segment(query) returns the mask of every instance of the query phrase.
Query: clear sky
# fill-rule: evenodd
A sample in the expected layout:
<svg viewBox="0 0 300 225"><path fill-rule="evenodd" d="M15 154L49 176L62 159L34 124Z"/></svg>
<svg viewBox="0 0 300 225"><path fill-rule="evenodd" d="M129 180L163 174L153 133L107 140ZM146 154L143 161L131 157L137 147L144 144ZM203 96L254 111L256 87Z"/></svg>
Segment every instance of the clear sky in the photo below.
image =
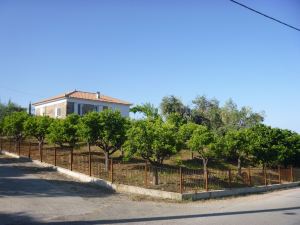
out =
<svg viewBox="0 0 300 225"><path fill-rule="evenodd" d="M173 94L180 97L186 104L190 104L195 97L202 94L219 99L222 103L230 97L240 106L245 105L251 106L256 111L264 110L266 114L266 123L273 126L291 129L300 132L300 32L291 29L245 9L227 0L133 0L129 1L125 0L68 0L31 1L0 0L0 99L2 103L10 99L26 107L29 101L34 101L71 90L100 91L105 94L127 100L136 104L148 102L158 105L163 96ZM243 3L294 26L300 27L300 0L239 0Z"/></svg>

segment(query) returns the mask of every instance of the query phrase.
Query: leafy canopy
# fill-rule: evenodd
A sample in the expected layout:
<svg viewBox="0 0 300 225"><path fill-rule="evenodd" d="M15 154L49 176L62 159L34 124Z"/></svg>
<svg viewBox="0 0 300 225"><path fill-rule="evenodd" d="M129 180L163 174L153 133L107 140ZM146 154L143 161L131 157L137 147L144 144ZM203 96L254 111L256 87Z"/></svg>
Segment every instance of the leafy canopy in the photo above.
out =
<svg viewBox="0 0 300 225"><path fill-rule="evenodd" d="M110 154L114 153L116 151L121 148L124 143L126 139L126 131L128 123L127 119L123 117L119 111L106 110L99 113L100 117L99 115L98 129L99 129L97 142L96 144L100 147L106 152Z"/></svg>
<svg viewBox="0 0 300 225"><path fill-rule="evenodd" d="M198 152L201 158L206 159L213 157L216 155L217 145L217 138L215 134L206 127L201 125L198 126L196 130L195 129L188 143L188 147L193 151L194 151Z"/></svg>
<svg viewBox="0 0 300 225"><path fill-rule="evenodd" d="M153 164L162 164L164 160L174 154L178 151L177 134L174 126L169 123L164 123L161 118L158 118L154 120L145 119L143 120L134 121L131 127L127 133L127 140L125 144L125 149L128 157L137 156L141 157L146 160Z"/></svg>
<svg viewBox="0 0 300 225"><path fill-rule="evenodd" d="M98 139L100 135L99 136L100 131L99 127L100 119L100 114L96 112L91 112L86 114L82 117L80 119L78 127L78 134L81 139L86 142L90 144L95 144Z"/></svg>
<svg viewBox="0 0 300 225"><path fill-rule="evenodd" d="M25 135L24 128L24 124L27 119L28 119L28 114L25 112L14 112L4 118L3 125L3 131L6 135L11 136L17 141L20 141Z"/></svg>
<svg viewBox="0 0 300 225"><path fill-rule="evenodd" d="M44 140L46 136L49 132L49 128L51 124L53 121L53 119L47 116L32 116L27 119L24 124L24 127L26 135L34 137L40 142L44 142Z"/></svg>
<svg viewBox="0 0 300 225"><path fill-rule="evenodd" d="M63 146L64 143L66 143L71 147L75 147L75 146L79 139L78 133L77 132L79 120L79 116L75 114L70 114L72 115L68 115L65 119L57 119L50 125L49 129L49 133L47 137L51 143L54 143Z"/></svg>

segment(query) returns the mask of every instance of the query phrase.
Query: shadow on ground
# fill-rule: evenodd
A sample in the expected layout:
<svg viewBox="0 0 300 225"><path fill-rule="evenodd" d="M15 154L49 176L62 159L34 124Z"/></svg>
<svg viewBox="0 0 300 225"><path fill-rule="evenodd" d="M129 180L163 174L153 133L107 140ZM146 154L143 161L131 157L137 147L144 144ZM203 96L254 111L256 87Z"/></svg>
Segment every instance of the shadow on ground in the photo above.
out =
<svg viewBox="0 0 300 225"><path fill-rule="evenodd" d="M287 212L285 211L299 210L300 206L296 207L279 208L259 210L239 211L230 212L214 213L200 214L184 215L170 216L148 217L136 218L122 219L100 220L93 220L71 221L43 222L37 221L30 217L21 213L11 214L0 214L0 220L5 224L39 224L60 225L64 225L69 224L76 225L87 224L85 225L108 224L118 224L127 223L146 222L165 221L176 220L187 219L202 218L213 217L228 216L232 216L250 214L266 213L275 212L281 212L286 215L295 216L299 216L294 212Z"/></svg>
<svg viewBox="0 0 300 225"><path fill-rule="evenodd" d="M91 198L94 197L106 197L115 194L111 191L91 184L86 184L72 180L59 174L53 168L36 167L31 164L29 160L0 157L0 197L19 196L45 197L66 196L75 196Z"/></svg>

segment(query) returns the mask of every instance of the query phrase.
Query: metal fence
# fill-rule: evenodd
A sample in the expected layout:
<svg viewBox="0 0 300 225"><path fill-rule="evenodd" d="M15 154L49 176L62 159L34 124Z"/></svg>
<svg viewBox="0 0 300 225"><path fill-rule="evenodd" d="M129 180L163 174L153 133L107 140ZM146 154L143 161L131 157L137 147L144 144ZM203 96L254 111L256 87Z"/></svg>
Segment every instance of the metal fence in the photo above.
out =
<svg viewBox="0 0 300 225"><path fill-rule="evenodd" d="M110 159L107 171L106 169L104 156L98 150L90 152L80 149L63 148L51 145L44 144L40 153L39 146L36 142L26 140L21 142L20 144L16 144L13 140L0 138L0 149L8 151L23 156L82 173L91 176L103 179L115 183L131 185L173 192L185 193L194 192L199 192L211 190L217 190L276 184L296 181L300 181L300 169L291 167L287 168L278 167L276 168L244 168L240 171L236 170L224 170L208 169L206 173L201 169L194 170L175 166L155 166L142 161L137 160L134 162L125 162L120 159Z"/></svg>

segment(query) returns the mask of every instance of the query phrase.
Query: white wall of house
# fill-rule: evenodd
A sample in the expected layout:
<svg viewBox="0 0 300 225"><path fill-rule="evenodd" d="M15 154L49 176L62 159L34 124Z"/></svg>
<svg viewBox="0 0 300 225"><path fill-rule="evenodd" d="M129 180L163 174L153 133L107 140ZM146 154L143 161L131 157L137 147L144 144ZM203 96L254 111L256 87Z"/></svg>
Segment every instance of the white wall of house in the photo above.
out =
<svg viewBox="0 0 300 225"><path fill-rule="evenodd" d="M127 117L129 117L129 112L130 106L128 105L113 103L97 101L80 99L70 98L66 100L68 101L66 102L73 102L74 104L74 111L77 115L78 113L78 107L82 108L83 103L84 104L88 104L93 105L97 107L97 111L99 111L99 112L103 110L103 106L107 107L110 109L114 110L118 110L120 111L122 116ZM80 111L81 112L82 112L81 108Z"/></svg>
<svg viewBox="0 0 300 225"><path fill-rule="evenodd" d="M40 115L44 115L43 114L45 107L50 106L56 105L62 103L73 102L74 104L74 113L78 114L79 111L81 115L82 109L82 105L84 104L88 104L93 105L97 107L97 111L99 111L99 112L103 110L103 107L107 107L110 109L114 110L118 110L120 111L122 116L127 117L129 117L129 112L130 106L128 105L113 103L97 101L80 99L71 98L68 98L64 99L47 103L41 105L35 106L35 109L40 109ZM57 112L57 109L55 109L55 112ZM80 111L79 109L80 107Z"/></svg>

